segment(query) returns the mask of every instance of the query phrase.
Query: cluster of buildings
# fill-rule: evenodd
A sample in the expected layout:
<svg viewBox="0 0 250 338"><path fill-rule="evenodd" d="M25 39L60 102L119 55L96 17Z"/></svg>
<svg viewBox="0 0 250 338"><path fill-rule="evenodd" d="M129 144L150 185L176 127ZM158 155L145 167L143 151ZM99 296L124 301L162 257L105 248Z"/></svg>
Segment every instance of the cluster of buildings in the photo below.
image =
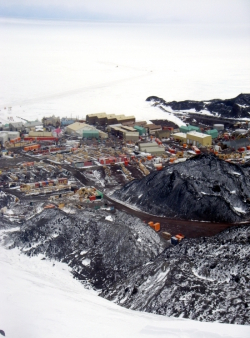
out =
<svg viewBox="0 0 250 338"><path fill-rule="evenodd" d="M188 126L182 126L179 128L180 132L175 133L172 135L174 139L179 141L184 144L191 144L198 147L200 146L203 147L207 147L212 145L212 140L218 137L219 134L218 131L225 127L221 125L214 125L214 129L202 130L199 127L191 125L186 125Z"/></svg>

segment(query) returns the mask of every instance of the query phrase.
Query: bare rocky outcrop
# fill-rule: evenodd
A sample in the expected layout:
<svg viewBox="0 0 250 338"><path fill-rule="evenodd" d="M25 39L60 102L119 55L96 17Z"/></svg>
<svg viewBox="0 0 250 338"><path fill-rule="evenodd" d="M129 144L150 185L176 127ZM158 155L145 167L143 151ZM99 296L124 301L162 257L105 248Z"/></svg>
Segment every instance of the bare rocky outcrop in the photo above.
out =
<svg viewBox="0 0 250 338"><path fill-rule="evenodd" d="M234 98L222 100L220 99L216 99L200 101L189 100L181 101L174 101L168 102L163 99L156 96L149 96L146 100L154 103L155 104L159 104L165 107L170 107L174 110L178 111L185 110L195 109L196 113L202 110L206 110L213 114L219 114L223 117L234 118L245 118L245 117L249 118L250 110L250 94L241 94Z"/></svg>
<svg viewBox="0 0 250 338"><path fill-rule="evenodd" d="M136 310L171 316L188 318L203 321L217 321L226 323L250 325L250 268L248 263L250 258L250 225L229 229L214 237L184 240L175 247L168 248L153 261L129 274L126 280L122 280L115 284L107 291L102 293L102 296L124 307Z"/></svg>
<svg viewBox="0 0 250 338"><path fill-rule="evenodd" d="M171 218L176 217L189 220L198 220L216 222L225 222L234 223L248 218L250 209L249 207L250 189L249 168L244 168L234 164L229 163L219 159L213 155L198 155L186 161L165 168L159 172L154 172L145 177L140 180L134 180L125 185L122 189L116 191L113 195L116 199L135 206L144 211L156 215L161 215Z"/></svg>

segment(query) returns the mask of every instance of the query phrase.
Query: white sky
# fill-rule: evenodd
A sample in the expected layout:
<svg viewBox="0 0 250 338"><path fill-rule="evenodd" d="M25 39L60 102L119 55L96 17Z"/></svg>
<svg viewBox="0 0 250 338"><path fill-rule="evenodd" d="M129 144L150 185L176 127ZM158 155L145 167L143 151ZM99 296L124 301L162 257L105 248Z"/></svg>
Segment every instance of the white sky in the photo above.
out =
<svg viewBox="0 0 250 338"><path fill-rule="evenodd" d="M135 21L157 22L160 21L168 22L203 23L250 23L250 0L0 0L0 17L23 17L46 18L96 20Z"/></svg>

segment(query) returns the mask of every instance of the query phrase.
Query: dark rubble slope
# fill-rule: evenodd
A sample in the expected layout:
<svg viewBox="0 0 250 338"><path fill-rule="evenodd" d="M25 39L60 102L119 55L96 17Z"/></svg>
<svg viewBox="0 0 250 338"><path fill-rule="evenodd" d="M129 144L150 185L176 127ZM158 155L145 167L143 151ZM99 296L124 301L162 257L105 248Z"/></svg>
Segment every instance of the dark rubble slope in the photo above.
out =
<svg viewBox="0 0 250 338"><path fill-rule="evenodd" d="M211 221L220 222L237 222L249 217L249 203L250 191L249 168L245 168L220 160L215 155L198 155L186 161L165 168L161 171L152 173L140 180L135 180L128 183L121 189L114 192L113 197L127 203L132 204L144 211L156 215L162 215L168 217L178 217L184 219Z"/></svg>
<svg viewBox="0 0 250 338"><path fill-rule="evenodd" d="M117 280L125 277L129 271L141 266L154 259L159 253L163 251L165 244L153 230L138 219L118 211L112 215L115 221L111 222L104 219L111 215L106 211L88 209L90 210L80 211L76 214L70 215L58 210L46 210L29 220L21 227L20 231L12 232L5 239L5 245L10 248L16 247L20 248L22 252L30 256L35 255L42 254L49 259L55 259L62 262L66 262L72 269L73 275L87 285L99 289L107 287Z"/></svg>
<svg viewBox="0 0 250 338"><path fill-rule="evenodd" d="M226 99L224 100L218 99L199 101L190 100L180 101L174 101L168 102L163 99L156 96L151 96L146 99L146 101L150 101L155 103L160 104L165 107L170 107L174 110L185 110L194 109L198 112L205 109L212 113L219 113L222 117L237 118L242 118L246 117L249 118L250 110L250 94L241 94L236 97L231 99Z"/></svg>
<svg viewBox="0 0 250 338"><path fill-rule="evenodd" d="M163 315L188 318L203 321L220 321L218 322L250 325L250 225L229 229L214 237L184 240L181 244L175 247L168 248L152 262L130 274L126 280L119 282L108 291L100 295L120 305L131 309L149 312Z"/></svg>

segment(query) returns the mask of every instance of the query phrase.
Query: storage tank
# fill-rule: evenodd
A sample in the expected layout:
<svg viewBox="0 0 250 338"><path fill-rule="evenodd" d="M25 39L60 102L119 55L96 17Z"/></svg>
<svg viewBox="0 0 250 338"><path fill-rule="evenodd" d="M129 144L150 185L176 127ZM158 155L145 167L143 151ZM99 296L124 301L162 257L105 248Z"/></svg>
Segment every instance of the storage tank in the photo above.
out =
<svg viewBox="0 0 250 338"><path fill-rule="evenodd" d="M214 123L213 128L219 131L223 131L224 129L224 124L215 124Z"/></svg>

